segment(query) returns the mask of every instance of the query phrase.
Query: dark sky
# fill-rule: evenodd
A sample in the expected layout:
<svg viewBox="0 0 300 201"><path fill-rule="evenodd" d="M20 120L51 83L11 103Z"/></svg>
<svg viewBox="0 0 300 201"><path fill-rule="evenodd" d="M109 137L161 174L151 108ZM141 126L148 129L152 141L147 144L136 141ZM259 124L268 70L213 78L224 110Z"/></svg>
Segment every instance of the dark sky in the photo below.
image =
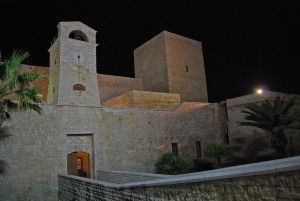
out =
<svg viewBox="0 0 300 201"><path fill-rule="evenodd" d="M49 56L48 49L57 32L57 24L61 21L80 21L97 31L97 63L98 73L122 76L134 77L133 50L164 30L178 34L202 42L203 48L209 98L209 102L218 102L226 99L253 93L254 89L261 86L269 90L287 93L300 94L300 75L297 71L300 67L300 0L209 0L181 1L177 2L166 0L157 1L111 0L107 1L77 0L70 1L62 0L40 1L20 0L7 0L0 3L0 49L3 55L9 54L15 48L27 50L31 55L26 64L30 65L49 66Z"/></svg>

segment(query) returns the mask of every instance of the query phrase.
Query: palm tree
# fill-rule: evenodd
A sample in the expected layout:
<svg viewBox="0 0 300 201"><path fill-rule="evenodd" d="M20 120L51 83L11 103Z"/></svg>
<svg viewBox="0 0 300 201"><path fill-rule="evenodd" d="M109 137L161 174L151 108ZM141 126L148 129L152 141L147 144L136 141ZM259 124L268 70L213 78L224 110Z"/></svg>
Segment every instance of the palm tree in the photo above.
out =
<svg viewBox="0 0 300 201"><path fill-rule="evenodd" d="M292 112L295 105L295 101L296 97L293 98L285 102L285 97L281 98L277 96L273 104L267 99L260 105L256 103L250 103L246 105L244 110L241 112L246 114L245 119L249 121L243 122L238 122L240 126L252 126L257 127L266 131L271 134L271 148L275 149L277 153L285 154L285 148L287 144L287 138L285 134L284 135L284 130L288 128L292 128L292 122L300 120L300 112Z"/></svg>
<svg viewBox="0 0 300 201"><path fill-rule="evenodd" d="M28 52L20 50L14 50L10 57L6 59L2 57L0 51L0 140L5 138L9 136L5 128L1 127L4 120L10 118L10 112L17 110L22 111L31 110L35 111L40 114L42 112L42 108L38 104L42 102L42 97L39 93L38 89L32 86L31 83L41 77L43 76L37 73L31 72L21 72L20 67L19 69L21 63L30 56ZM5 173L5 162L2 160L0 160L0 175Z"/></svg>
<svg viewBox="0 0 300 201"><path fill-rule="evenodd" d="M6 59L2 57L0 51L0 126L5 119L10 118L10 112L17 110L22 111L31 110L41 113L42 109L39 105L42 101L42 97L39 93L39 90L35 87L32 86L32 82L42 77L42 75L34 72L21 72L20 68L19 68L23 61L25 61L30 55L28 52L16 49L18 50L14 50L10 57Z"/></svg>

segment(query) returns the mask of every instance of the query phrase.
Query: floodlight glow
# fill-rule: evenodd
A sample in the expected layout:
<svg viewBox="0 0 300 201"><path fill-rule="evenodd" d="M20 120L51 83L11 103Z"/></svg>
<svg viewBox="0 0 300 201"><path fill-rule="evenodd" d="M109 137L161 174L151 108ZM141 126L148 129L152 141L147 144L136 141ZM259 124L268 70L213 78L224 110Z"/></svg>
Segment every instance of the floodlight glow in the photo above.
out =
<svg viewBox="0 0 300 201"><path fill-rule="evenodd" d="M258 94L262 94L263 92L263 90L261 89L257 89L256 92Z"/></svg>

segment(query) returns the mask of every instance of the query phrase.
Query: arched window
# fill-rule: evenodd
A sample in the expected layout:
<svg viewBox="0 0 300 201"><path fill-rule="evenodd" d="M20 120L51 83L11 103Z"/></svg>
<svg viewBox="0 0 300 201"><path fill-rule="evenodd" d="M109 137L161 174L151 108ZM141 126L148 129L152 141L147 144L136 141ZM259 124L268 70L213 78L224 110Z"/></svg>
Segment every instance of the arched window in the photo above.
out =
<svg viewBox="0 0 300 201"><path fill-rule="evenodd" d="M78 91L85 91L86 89L84 85L79 84L75 84L74 86L73 84L73 90Z"/></svg>
<svg viewBox="0 0 300 201"><path fill-rule="evenodd" d="M86 33L85 35L82 31L78 30L74 30L76 31L72 31L69 35L69 38L75 39L77 40L84 41L88 42L88 37L87 39Z"/></svg>

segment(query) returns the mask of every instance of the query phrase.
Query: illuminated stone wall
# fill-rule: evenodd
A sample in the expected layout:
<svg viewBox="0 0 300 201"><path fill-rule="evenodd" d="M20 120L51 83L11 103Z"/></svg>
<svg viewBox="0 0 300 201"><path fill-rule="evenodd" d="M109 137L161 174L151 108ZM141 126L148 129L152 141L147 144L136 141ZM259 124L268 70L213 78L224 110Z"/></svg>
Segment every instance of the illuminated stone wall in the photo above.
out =
<svg viewBox="0 0 300 201"><path fill-rule="evenodd" d="M98 74L98 85L99 91L101 98L101 103L106 101L124 94L133 90L143 90L143 82L141 79L126 77L116 76L110 75Z"/></svg>
<svg viewBox="0 0 300 201"><path fill-rule="evenodd" d="M102 103L102 106L114 107L131 108L141 108L160 109L172 109L181 104L180 95L178 94L164 93L160 92L156 92L138 91L134 90L134 91L129 92L117 97Z"/></svg>
<svg viewBox="0 0 300 201"><path fill-rule="evenodd" d="M201 42L197 41L175 34L165 31L163 31L145 43L134 50L134 56L135 74L136 78L140 78L143 79L144 86L144 90L149 91L171 93L180 94L183 101L189 101L208 102L207 88L206 83L206 77L205 73L202 46Z"/></svg>
<svg viewBox="0 0 300 201"><path fill-rule="evenodd" d="M6 174L1 176L0 195L4 200L57 200L57 174L67 174L67 155L72 152L79 151L87 152L90 156L91 162L91 177L96 178L96 171L106 169L155 173L155 163L162 154L171 151L171 143L178 143L179 154L196 157L196 141L201 141L203 149L210 143L215 141L215 136L220 135L221 130L216 130L217 125L221 123L214 113L218 108L218 104L184 103L174 110L145 109L133 108L82 107L76 106L45 105L42 116L31 112L12 114L12 119L4 122L3 127L11 135L4 140L0 140L0 149L1 157L6 163Z"/></svg>

